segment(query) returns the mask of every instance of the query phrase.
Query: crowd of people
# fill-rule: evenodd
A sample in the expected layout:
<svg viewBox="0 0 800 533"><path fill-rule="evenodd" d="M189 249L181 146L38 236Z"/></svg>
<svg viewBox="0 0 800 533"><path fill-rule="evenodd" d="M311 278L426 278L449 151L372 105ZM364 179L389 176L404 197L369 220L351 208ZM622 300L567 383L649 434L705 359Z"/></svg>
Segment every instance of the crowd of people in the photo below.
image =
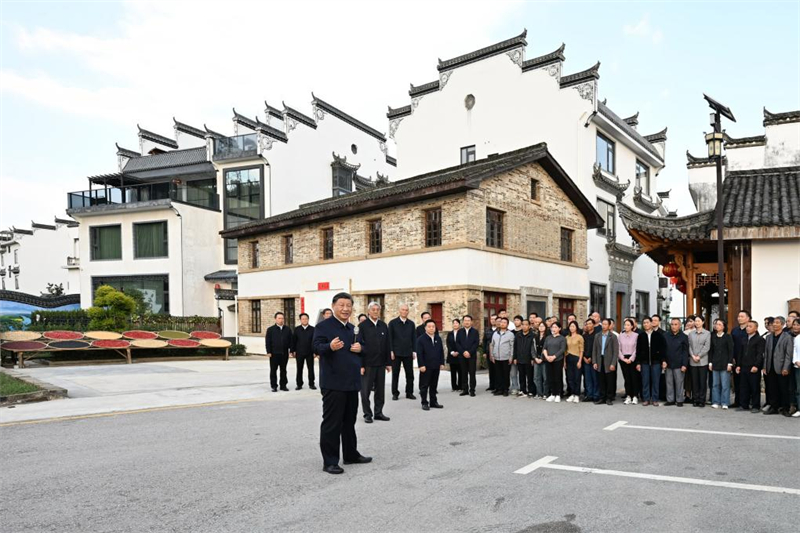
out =
<svg viewBox="0 0 800 533"><path fill-rule="evenodd" d="M535 313L510 319L505 309L489 317L490 327L481 335L469 314L453 320L444 342L429 312L423 312L418 326L409 317L409 307L403 303L398 310L398 316L386 323L380 318L382 309L378 302L369 302L367 313L359 315L355 334L365 350L360 354L362 383L361 402L365 422L390 420L384 415L385 375L390 372L392 401L400 399L400 378L405 378L404 398L414 399L414 360L419 371L419 392L423 410L442 407L438 400L439 371L449 364L451 390L470 397L476 397L476 377L481 349L489 369L489 386L486 391L499 396L524 396L549 402L587 402L610 405L617 399L617 372L622 372L624 384L623 404L710 407L800 417L800 319L797 312L765 319L766 332L762 333L748 311L739 311L736 325L730 330L723 319L716 319L708 329L702 316L671 319L664 329L657 314L639 321L632 317L625 318L619 332L615 321L593 312L581 325L574 314L568 316L565 326L555 317L540 317ZM302 389L305 367L310 387L315 390L313 330L306 313L299 315L300 323L293 331L283 325L284 315L279 312L266 334L266 344L271 363L271 390L287 390L286 362L291 356L297 359L296 389ZM761 403L762 377L766 402ZM323 319L330 318L332 310L325 309Z"/></svg>

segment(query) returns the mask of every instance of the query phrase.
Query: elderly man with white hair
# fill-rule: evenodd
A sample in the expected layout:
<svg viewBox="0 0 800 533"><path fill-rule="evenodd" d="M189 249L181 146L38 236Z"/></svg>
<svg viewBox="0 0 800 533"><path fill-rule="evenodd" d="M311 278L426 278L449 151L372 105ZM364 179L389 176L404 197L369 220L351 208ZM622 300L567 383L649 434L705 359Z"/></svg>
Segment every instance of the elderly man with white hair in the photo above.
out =
<svg viewBox="0 0 800 533"><path fill-rule="evenodd" d="M399 306L399 316L390 321L388 325L390 341L390 352L392 371L392 400L398 400L400 395L399 386L399 379L401 371L401 366L405 374L405 394L408 399L416 399L413 393L414 389L414 382L413 361L415 357L416 325L409 317L409 306L404 303Z"/></svg>
<svg viewBox="0 0 800 533"><path fill-rule="evenodd" d="M385 374L391 371L389 333L387 325L380 319L381 305L374 301L368 304L367 319L361 322L355 329L359 330L356 335L362 345L361 362L362 385L361 392L363 415L366 423L371 423L375 420L386 421L391 420L383 414L385 391ZM374 389L375 408L373 413L370 404L370 392Z"/></svg>

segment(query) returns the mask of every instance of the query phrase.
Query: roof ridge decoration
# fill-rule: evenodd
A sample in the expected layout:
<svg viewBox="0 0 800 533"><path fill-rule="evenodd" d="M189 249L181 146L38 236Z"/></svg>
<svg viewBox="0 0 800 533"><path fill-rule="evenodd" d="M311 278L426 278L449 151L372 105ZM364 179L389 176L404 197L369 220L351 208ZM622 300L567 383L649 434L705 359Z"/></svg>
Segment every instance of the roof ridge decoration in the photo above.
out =
<svg viewBox="0 0 800 533"><path fill-rule="evenodd" d="M629 231L644 230L661 238L676 241L694 241L705 240L708 236L708 226L714 222L715 209L713 209L679 217L668 216L662 217L641 213L622 202L617 202L617 211L625 227Z"/></svg>
<svg viewBox="0 0 800 533"><path fill-rule="evenodd" d="M656 133L648 135L643 135L644 139L651 143L658 143L667 141L667 126L664 129Z"/></svg>
<svg viewBox="0 0 800 533"><path fill-rule="evenodd" d="M597 81L599 77L600 60L594 65L586 70L560 77L559 83L561 88L572 87L577 90L581 98L589 101L594 105L596 100L597 86Z"/></svg>
<svg viewBox="0 0 800 533"><path fill-rule="evenodd" d="M392 119L397 118L401 118L410 115L412 112L412 107L409 103L409 105L404 106L394 109L388 106L387 118Z"/></svg>
<svg viewBox="0 0 800 533"><path fill-rule="evenodd" d="M632 263L641 256L642 252L636 243L633 247L621 244L615 241L608 241L605 246L608 253L616 259Z"/></svg>
<svg viewBox="0 0 800 533"><path fill-rule="evenodd" d="M565 49L565 43L562 43L560 47L554 51L522 62L520 66L523 72L533 70L546 68L549 75L560 82L562 67L561 63L565 61L564 51Z"/></svg>
<svg viewBox="0 0 800 533"><path fill-rule="evenodd" d="M271 149L273 141L277 140L288 144L288 136L284 131L269 125L261 122L257 117L256 119L256 131L259 135L260 133L258 142L262 150L267 150Z"/></svg>
<svg viewBox="0 0 800 533"><path fill-rule="evenodd" d="M763 126L771 126L789 123L800 122L800 110L789 111L787 112L775 113L769 112L764 106L763 111Z"/></svg>
<svg viewBox="0 0 800 533"><path fill-rule="evenodd" d="M248 128L254 131L258 130L257 129L257 123L250 118L240 114L236 110L234 106L232 109L233 113L234 131L234 135L237 136L239 135L238 130L238 125L241 124Z"/></svg>
<svg viewBox="0 0 800 533"><path fill-rule="evenodd" d="M687 168L698 168L710 166L715 166L716 162L706 157L699 157L693 156L687 149L686 153L687 161ZM723 155L723 165L727 165L727 159Z"/></svg>
<svg viewBox="0 0 800 533"><path fill-rule="evenodd" d="M386 153L385 158L386 163L390 165L391 166L396 167L397 165L397 159L394 157L387 154Z"/></svg>
<svg viewBox="0 0 800 533"><path fill-rule="evenodd" d="M361 168L361 164L357 164L347 163L347 156L339 156L334 152L332 152L333 159L332 166L340 166L353 171L356 171Z"/></svg>
<svg viewBox="0 0 800 533"><path fill-rule="evenodd" d="M379 186L381 186L389 184L390 182L388 175L384 175L379 172L381 171L377 171L376 174L376 181Z"/></svg>
<svg viewBox="0 0 800 533"><path fill-rule="evenodd" d="M447 60L438 59L437 69L440 73L490 57L524 47L527 45L526 39L527 29L523 29L525 30L519 35L491 45ZM514 57L510 56L512 61L516 62ZM521 64L521 55L518 64Z"/></svg>
<svg viewBox="0 0 800 533"><path fill-rule="evenodd" d="M651 213L660 207L662 202L659 196L657 201L652 200L643 194L642 186L634 186L634 192L633 199L634 203L638 208L647 213Z"/></svg>
<svg viewBox="0 0 800 533"><path fill-rule="evenodd" d="M44 229L54 231L58 228L54 225L51 225L39 223L37 223L32 220L31 221L31 228L38 229Z"/></svg>
<svg viewBox="0 0 800 533"><path fill-rule="evenodd" d="M409 84L410 86L408 93L412 98L416 96L423 96L430 93L438 91L440 88L440 80L434 80L434 81L422 84L423 85L415 86L413 84Z"/></svg>
<svg viewBox="0 0 800 533"><path fill-rule="evenodd" d="M121 157L133 158L137 157L141 157L141 154L133 150L127 149L119 146L119 144L115 143L117 150L117 155Z"/></svg>
<svg viewBox="0 0 800 533"><path fill-rule="evenodd" d="M75 227L79 226L79 222L73 219L61 219L57 217L54 217L54 221L57 225L61 224L62 225L66 225L69 227Z"/></svg>
<svg viewBox="0 0 800 533"><path fill-rule="evenodd" d="M11 226L12 233L16 233L24 235L33 235L34 233L32 230L17 228L15 226Z"/></svg>
<svg viewBox="0 0 800 533"><path fill-rule="evenodd" d="M326 114L332 115L346 123L377 139L379 141L385 143L387 140L384 134L366 124L316 96L312 93L312 105L314 116L317 122L323 120Z"/></svg>
<svg viewBox="0 0 800 533"><path fill-rule="evenodd" d="M139 124L137 124L139 139L140 137L140 145L142 139L146 139L158 144L174 149L178 149L178 145L176 141L167 137L142 128Z"/></svg>
<svg viewBox="0 0 800 533"><path fill-rule="evenodd" d="M612 123L636 141L640 143L646 150L654 156L663 161L663 157L650 142L637 131L628 124L601 101L597 106L597 111L602 115L609 119Z"/></svg>
<svg viewBox="0 0 800 533"><path fill-rule="evenodd" d="M614 179L608 176L603 172L599 163L594 163L592 177L596 185L607 192L615 195L620 200L630 185L630 179L625 183L621 183L618 179Z"/></svg>
<svg viewBox="0 0 800 533"><path fill-rule="evenodd" d="M206 137L209 137L217 139L223 138L226 137L222 134L208 128L206 124L204 122L204 128L206 133Z"/></svg>
<svg viewBox="0 0 800 533"><path fill-rule="evenodd" d="M725 133L724 136L725 149L747 147L762 146L766 144L766 137L764 134L760 135L738 138L734 138Z"/></svg>
<svg viewBox="0 0 800 533"><path fill-rule="evenodd" d="M625 122L625 123L634 128L638 126L639 121L638 120L639 112L638 110L635 114L629 117L621 119ZM604 106L605 104L605 99L603 102Z"/></svg>
<svg viewBox="0 0 800 533"><path fill-rule="evenodd" d="M301 123L313 129L317 129L317 124L315 120L291 107L287 106L284 101L282 101L283 109L283 119L286 125L286 132L287 134L295 129L298 123Z"/></svg>
<svg viewBox="0 0 800 533"><path fill-rule="evenodd" d="M201 139L205 139L205 133L204 131L184 123L177 121L173 115L174 126L173 126L176 133L176 139L177 137L177 132L185 133Z"/></svg>
<svg viewBox="0 0 800 533"><path fill-rule="evenodd" d="M270 124L270 119L275 118L283 121L283 113L278 109L268 104L267 100L264 100L266 120L266 124Z"/></svg>

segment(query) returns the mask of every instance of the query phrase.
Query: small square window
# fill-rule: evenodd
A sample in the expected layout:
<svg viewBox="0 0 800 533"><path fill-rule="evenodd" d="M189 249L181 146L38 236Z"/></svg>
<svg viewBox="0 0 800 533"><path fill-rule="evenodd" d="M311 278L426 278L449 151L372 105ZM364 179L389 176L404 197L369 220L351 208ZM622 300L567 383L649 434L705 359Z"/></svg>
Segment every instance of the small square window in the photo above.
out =
<svg viewBox="0 0 800 533"><path fill-rule="evenodd" d="M532 177L531 182L531 200L538 201L539 201L539 197L540 193L539 188L539 180L537 179L533 179Z"/></svg>
<svg viewBox="0 0 800 533"><path fill-rule="evenodd" d="M476 154L475 145L470 145L472 146L462 147L461 149L460 164L464 164L476 161Z"/></svg>

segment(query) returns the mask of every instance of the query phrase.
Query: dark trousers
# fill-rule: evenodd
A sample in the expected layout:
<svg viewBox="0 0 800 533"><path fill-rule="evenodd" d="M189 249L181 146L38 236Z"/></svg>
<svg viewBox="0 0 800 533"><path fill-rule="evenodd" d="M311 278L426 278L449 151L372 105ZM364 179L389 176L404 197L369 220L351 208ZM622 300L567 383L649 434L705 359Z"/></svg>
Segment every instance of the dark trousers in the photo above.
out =
<svg viewBox="0 0 800 533"><path fill-rule="evenodd" d="M501 392L505 393L509 391L510 385L510 361L506 360L502 361L497 359L493 365L495 370L495 391Z"/></svg>
<svg viewBox="0 0 800 533"><path fill-rule="evenodd" d="M302 387L304 383L303 380L303 367L306 366L308 370L308 380L310 386L314 386L315 382L314 354L302 355L297 354L296 357L297 370L296 377L296 383L298 387Z"/></svg>
<svg viewBox="0 0 800 533"><path fill-rule="evenodd" d="M594 369L592 364L586 364L584 360L583 368L585 394L589 399L598 400L600 396L599 389L599 372Z"/></svg>
<svg viewBox="0 0 800 533"><path fill-rule="evenodd" d="M384 405L385 389L385 366L378 367L364 367L364 373L361 377L362 380L361 395L362 408L364 417L373 417L373 412L370 405L370 393L374 387L374 398L375 404L374 415L382 415L382 410Z"/></svg>
<svg viewBox="0 0 800 533"><path fill-rule="evenodd" d="M517 363L520 386L520 391L525 394L536 394L536 388L534 383L533 374L534 371L533 364Z"/></svg>
<svg viewBox="0 0 800 533"><path fill-rule="evenodd" d="M773 409L789 409L791 401L791 387L790 383L791 375L784 376L775 372L773 368L770 368L766 376L765 382L767 385L767 403Z"/></svg>
<svg viewBox="0 0 800 533"><path fill-rule="evenodd" d="M438 383L440 371L439 367L427 366L425 372L420 372L419 379L421 401L422 405L428 405L428 397L430 397L430 404L437 404Z"/></svg>
<svg viewBox="0 0 800 533"><path fill-rule="evenodd" d="M642 400L649 402L659 402L659 393L662 368L660 364L642 364L640 377L642 382Z"/></svg>
<svg viewBox="0 0 800 533"><path fill-rule="evenodd" d="M564 360L557 360L553 362L547 362L547 374L550 390L550 394L554 396L559 396L563 395L563 368Z"/></svg>
<svg viewBox="0 0 800 533"><path fill-rule="evenodd" d="M489 385L488 390L492 391L497 390L497 373L498 371L496 363L492 362L490 357L487 354L486 359L489 377Z"/></svg>
<svg viewBox="0 0 800 533"><path fill-rule="evenodd" d="M323 411L322 422L320 430L320 447L323 458L324 465L338 465L340 456L339 451L341 442L342 455L345 461L351 461L357 459L360 455L357 449L357 439L355 429L358 405L358 391L339 391L327 389L322 390Z"/></svg>
<svg viewBox="0 0 800 533"><path fill-rule="evenodd" d="M461 358L459 364L460 378L459 382L463 391L467 391L473 393L475 392L476 382L477 355L466 358Z"/></svg>
<svg viewBox="0 0 800 533"><path fill-rule="evenodd" d="M450 371L451 385L452 390L462 390L461 367L464 361L461 357L457 360L455 360L449 364Z"/></svg>
<svg viewBox="0 0 800 533"><path fill-rule="evenodd" d="M407 395L413 394L414 388L413 358L410 356L405 357L396 357L392 362L392 395L399 395L399 384L400 370L402 365L405 375L405 391Z"/></svg>
<svg viewBox="0 0 800 533"><path fill-rule="evenodd" d="M613 401L615 398L617 383L617 374L616 367L614 371L607 371L604 365L599 365L600 379L599 378L600 388L600 400Z"/></svg>
<svg viewBox="0 0 800 533"><path fill-rule="evenodd" d="M741 408L748 409L753 408L760 409L761 405L760 401L761 395L761 370L754 373L750 372L750 369L746 369L742 366L739 376L739 404Z"/></svg>
<svg viewBox="0 0 800 533"><path fill-rule="evenodd" d="M632 398L635 397L639 394L638 383L638 373L635 368L635 362L628 364L622 361L620 361L619 365L622 371L624 379L625 395Z"/></svg>
<svg viewBox="0 0 800 533"><path fill-rule="evenodd" d="M569 385L569 394L580 396L581 371L577 365L581 358L574 355L567 355L566 358L567 381Z"/></svg>
<svg viewBox="0 0 800 533"><path fill-rule="evenodd" d="M273 354L270 358L270 380L271 388L276 389L278 386L278 369L280 369L280 388L286 388L288 383L287 373L288 353L286 354Z"/></svg>
<svg viewBox="0 0 800 533"><path fill-rule="evenodd" d="M708 378L708 367L704 365L702 366L690 366L690 369L692 381L692 398L695 405L705 404Z"/></svg>

